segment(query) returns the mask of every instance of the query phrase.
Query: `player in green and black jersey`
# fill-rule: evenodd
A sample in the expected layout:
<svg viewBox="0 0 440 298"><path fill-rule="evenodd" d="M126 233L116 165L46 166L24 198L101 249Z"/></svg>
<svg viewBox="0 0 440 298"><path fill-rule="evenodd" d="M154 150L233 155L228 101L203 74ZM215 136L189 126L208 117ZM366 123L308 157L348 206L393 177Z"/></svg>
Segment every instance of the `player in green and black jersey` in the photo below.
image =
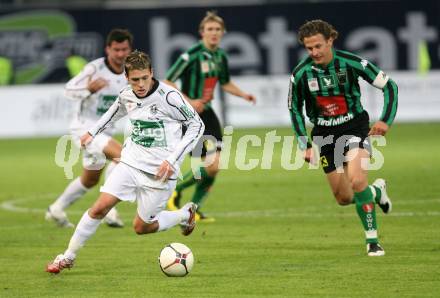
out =
<svg viewBox="0 0 440 298"><path fill-rule="evenodd" d="M296 67L291 75L288 102L293 127L300 149L304 150L304 157L307 162L317 163L307 134L303 112L304 105L308 117L313 124L312 135L313 142L317 144L320 152L320 161L337 202L341 205L354 203L366 233L367 251L369 256L381 256L385 254L383 248L378 244L375 205L376 202L386 214L391 211L391 202L386 192L384 179L377 179L372 185L368 185L367 169L362 167L362 159L369 159L371 150L368 135L385 135L396 116L398 91L395 82L376 66L367 60L345 51L335 50L332 45L338 34L333 26L321 20L313 20L302 25L298 33L299 40L305 47L309 56ZM384 99L383 111L379 120L369 129L369 115L362 107L360 89L358 81L359 77L383 91Z"/></svg>
<svg viewBox="0 0 440 298"><path fill-rule="evenodd" d="M192 170L184 176L184 180L176 186L176 190L168 203L168 208L173 210L178 208L182 191L188 187L196 183L196 189L191 201L199 206L196 219L208 222L214 220L205 216L200 212L200 208L212 185L219 170L219 160L222 143L222 129L219 121L209 102L213 99L214 89L218 81L225 92L241 97L250 102L255 102L255 97L251 94L245 93L230 80L227 57L225 51L218 47L225 32L225 25L222 18L212 12L208 12L204 19L200 22L199 30L202 40L181 55L168 71L165 82L177 88L175 82L180 79L182 92L193 107L199 114L205 124L204 142L200 144L202 158L209 154L215 154L214 158L207 158L211 163L200 168L201 179L195 180ZM206 135L216 140L216 144L207 141Z"/></svg>

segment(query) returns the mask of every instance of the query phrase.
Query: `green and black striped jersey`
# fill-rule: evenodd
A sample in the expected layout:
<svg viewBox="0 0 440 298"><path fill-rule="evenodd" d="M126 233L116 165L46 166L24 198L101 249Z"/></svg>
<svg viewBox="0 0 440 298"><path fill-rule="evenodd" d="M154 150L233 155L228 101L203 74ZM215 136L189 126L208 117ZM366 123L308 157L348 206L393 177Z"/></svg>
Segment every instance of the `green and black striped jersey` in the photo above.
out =
<svg viewBox="0 0 440 298"><path fill-rule="evenodd" d="M181 81L181 91L191 99L212 99L217 80L221 85L228 83L230 79L227 57L225 51L219 48L214 51L210 51L204 46L202 42L199 42L181 55L168 71L166 75L166 79L173 82L177 81L179 78Z"/></svg>
<svg viewBox="0 0 440 298"><path fill-rule="evenodd" d="M333 50L333 60L324 68L314 63L310 57L305 59L294 69L290 78L288 105L292 122L292 126L298 140L300 148L304 150L307 146L307 135L303 112L304 102L307 116L314 125L330 127L334 127L348 122L364 111L360 100L361 96L358 79L360 77L377 88L382 89L384 97L384 105L380 120L391 126L396 114L398 98L398 89L395 82L376 66L367 60L346 51Z"/></svg>

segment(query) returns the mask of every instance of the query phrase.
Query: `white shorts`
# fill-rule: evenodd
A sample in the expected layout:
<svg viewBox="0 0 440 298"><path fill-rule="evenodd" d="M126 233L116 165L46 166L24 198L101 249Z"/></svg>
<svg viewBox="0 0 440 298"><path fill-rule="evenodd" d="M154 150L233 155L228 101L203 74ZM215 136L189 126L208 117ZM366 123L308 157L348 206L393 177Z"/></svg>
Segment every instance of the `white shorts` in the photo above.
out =
<svg viewBox="0 0 440 298"><path fill-rule="evenodd" d="M103 154L104 149L112 138L112 136L102 133L95 136L90 144L87 145L83 151L83 167L89 170L99 170L105 167L106 161L106 157L104 153Z"/></svg>
<svg viewBox="0 0 440 298"><path fill-rule="evenodd" d="M100 189L101 192L108 193L123 201L133 202L137 200L137 213L142 220L147 223L151 223L157 220L155 216L165 209L167 201L172 193L176 185L176 180L169 180L164 182L157 180L151 175L120 162L116 166Z"/></svg>

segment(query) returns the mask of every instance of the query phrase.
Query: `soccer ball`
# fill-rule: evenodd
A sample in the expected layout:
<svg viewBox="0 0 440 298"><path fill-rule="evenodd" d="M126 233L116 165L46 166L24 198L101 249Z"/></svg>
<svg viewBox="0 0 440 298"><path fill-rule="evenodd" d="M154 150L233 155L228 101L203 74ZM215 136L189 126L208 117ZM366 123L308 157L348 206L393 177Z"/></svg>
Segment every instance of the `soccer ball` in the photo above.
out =
<svg viewBox="0 0 440 298"><path fill-rule="evenodd" d="M158 259L160 267L164 274L170 277L182 277L188 274L192 269L194 262L194 257L192 252L190 248L183 244L179 243L172 243L165 246L161 251Z"/></svg>

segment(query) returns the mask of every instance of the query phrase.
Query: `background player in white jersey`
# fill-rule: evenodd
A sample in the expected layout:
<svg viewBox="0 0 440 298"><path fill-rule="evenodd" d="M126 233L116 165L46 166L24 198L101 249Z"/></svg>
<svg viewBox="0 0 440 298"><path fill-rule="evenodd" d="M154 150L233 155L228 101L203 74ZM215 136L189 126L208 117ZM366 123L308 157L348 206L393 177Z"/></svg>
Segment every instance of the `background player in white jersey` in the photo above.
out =
<svg viewBox="0 0 440 298"><path fill-rule="evenodd" d="M71 125L71 134L79 138L103 115L114 102L118 95L120 90L128 84L124 72L124 61L132 49L133 37L129 31L122 29L114 29L107 35L106 46L106 57L99 58L87 64L81 72L66 84L66 96L77 101L77 110ZM121 153L121 144L111 137L113 133L113 127L108 127L105 131L93 140L83 151L83 173L70 183L54 203L50 205L46 213L46 219L55 221L60 227L73 227L74 225L70 223L64 211L68 207L98 183L107 159L111 161L106 169L105 176L107 177L114 168ZM116 209L112 209L104 220L111 227L123 227L123 222L119 217Z"/></svg>
<svg viewBox="0 0 440 298"><path fill-rule="evenodd" d="M120 161L101 189L101 194L93 206L85 212L77 226L65 253L57 256L46 268L46 272L57 273L66 268L71 268L78 251L96 231L101 221L110 209L121 201L137 201L137 213L134 219L134 229L137 234L144 234L167 230L176 225L181 224L183 236L189 235L195 227L195 212L198 206L191 201L175 212L164 210L168 199L175 187L180 165L184 158L195 146L204 132L204 124L198 115L178 90L153 78L150 58L145 53L136 51L128 56L124 66L130 86L122 90L117 100L92 128L81 137L81 144L86 146L103 131L106 127L127 114L133 127L130 137L125 140ZM182 137L182 125L186 126L186 132Z"/></svg>

